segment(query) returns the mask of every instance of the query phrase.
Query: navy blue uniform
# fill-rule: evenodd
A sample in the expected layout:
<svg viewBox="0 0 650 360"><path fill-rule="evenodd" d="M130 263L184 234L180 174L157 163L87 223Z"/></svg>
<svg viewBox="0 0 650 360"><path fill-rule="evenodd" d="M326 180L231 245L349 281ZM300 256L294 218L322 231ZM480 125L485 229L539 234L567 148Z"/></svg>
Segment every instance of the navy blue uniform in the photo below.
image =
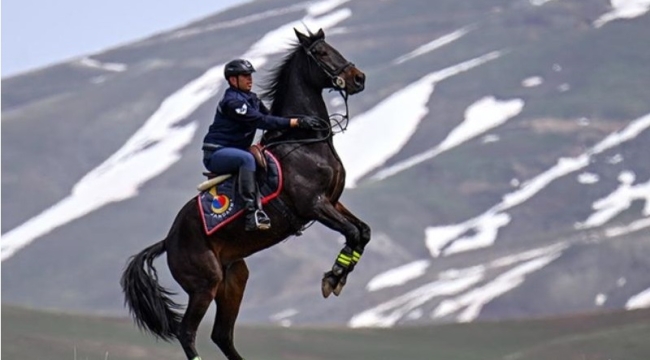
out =
<svg viewBox="0 0 650 360"><path fill-rule="evenodd" d="M256 129L259 128L266 130L280 129L289 127L289 118L273 116L260 100L255 93L251 92L246 93L231 87L226 90L224 95L218 106L213 123L209 128L208 132L204 139L204 143L218 145L226 147L235 147L241 149L246 149L252 144Z"/></svg>
<svg viewBox="0 0 650 360"><path fill-rule="evenodd" d="M290 127L290 119L271 115L269 111L254 92L244 92L230 86L226 91L217 108L213 122L204 138L204 157L203 162L207 169L216 174L224 174L236 172L242 166L249 170L255 171L255 163L253 157L247 150L254 140L256 129L272 130Z"/></svg>

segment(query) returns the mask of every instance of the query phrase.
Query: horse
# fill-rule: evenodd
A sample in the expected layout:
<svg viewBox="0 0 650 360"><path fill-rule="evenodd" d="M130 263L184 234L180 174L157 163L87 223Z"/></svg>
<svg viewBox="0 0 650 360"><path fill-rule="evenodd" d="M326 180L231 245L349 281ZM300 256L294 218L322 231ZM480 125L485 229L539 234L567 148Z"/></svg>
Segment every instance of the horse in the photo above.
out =
<svg viewBox="0 0 650 360"><path fill-rule="evenodd" d="M298 40L277 67L272 70L270 80L263 89L262 97L271 100L270 113L280 116L315 116L323 122L322 129L292 129L267 131L259 143L279 160L284 181L278 198L284 206L264 208L272 221L271 230L244 232L243 217L238 218L209 236L205 233L196 199L189 200L178 213L166 237L130 258L120 280L125 298L125 303L137 327L165 341L178 340L189 360L200 360L195 345L196 330L213 300L216 304L216 316L210 338L229 360L243 360L234 345L234 329L249 274L245 258L299 233L306 225L316 221L345 236L345 245L338 255L331 269L325 273L321 281L322 295L326 298L333 292L337 297L342 291L348 275L359 261L365 247L370 240L370 227L358 218L339 201L345 185L345 169L332 141L334 132L323 96L324 89L338 91L345 98L347 114L347 96L363 91L365 84L365 74L326 41L323 29L305 34L294 29ZM188 295L189 299L184 314L179 313L181 306L171 299L172 293L159 284L153 260L166 252L169 269L173 278Z"/></svg>

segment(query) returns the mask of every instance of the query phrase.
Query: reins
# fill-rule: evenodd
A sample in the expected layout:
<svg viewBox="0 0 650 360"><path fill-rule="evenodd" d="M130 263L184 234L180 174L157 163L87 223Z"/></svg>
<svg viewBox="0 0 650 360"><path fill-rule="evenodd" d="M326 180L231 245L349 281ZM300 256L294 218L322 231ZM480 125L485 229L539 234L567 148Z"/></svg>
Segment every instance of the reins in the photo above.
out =
<svg viewBox="0 0 650 360"><path fill-rule="evenodd" d="M268 149L277 145L290 144L296 144L303 145L325 141L333 137L335 134L344 132L347 128L349 123L349 114L348 99L349 95L346 91L341 89L335 90L331 91L338 91L344 101L345 107L345 114L335 113L330 115L328 120L311 115L323 124L323 130L327 130L326 135L319 137L303 139L279 140L270 142L266 144L262 145L262 149ZM306 116L302 114L297 114L295 115L285 115L288 117L300 117ZM341 129L335 132L332 121Z"/></svg>
<svg viewBox="0 0 650 360"><path fill-rule="evenodd" d="M323 130L327 130L325 136L303 139L280 140L262 145L262 149L268 149L277 145L290 144L295 144L302 145L326 141L333 137L337 133L346 131L349 124L349 114L348 99L349 95L345 90L346 82L340 75L349 67L355 65L351 62L347 61L342 65L335 67L323 61L313 53L316 46L325 41L319 38L307 47L303 46L302 48L308 56L331 80L333 87L330 91L337 91L343 99L345 106L345 115L339 113L331 114L327 120L319 117L315 117L323 124ZM307 116L304 114L294 114L285 116L289 117L302 117ZM332 121L341 129L335 132Z"/></svg>

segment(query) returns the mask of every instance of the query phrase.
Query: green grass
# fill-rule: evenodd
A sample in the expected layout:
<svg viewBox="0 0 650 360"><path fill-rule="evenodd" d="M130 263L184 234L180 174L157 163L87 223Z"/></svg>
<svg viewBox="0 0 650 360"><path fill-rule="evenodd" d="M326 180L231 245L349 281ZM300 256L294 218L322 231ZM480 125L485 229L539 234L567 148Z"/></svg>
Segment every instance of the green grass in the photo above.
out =
<svg viewBox="0 0 650 360"><path fill-rule="evenodd" d="M307 360L344 359L453 359L457 360L522 359L530 360L543 359L610 359L640 360L650 358L650 309L630 312L617 312L538 320L491 322L391 329L285 328L241 326L236 329L236 343L241 353L249 359L303 359ZM185 359L179 345L157 342L154 338L140 333L129 320L60 314L25 309L12 306L2 306L2 359L37 359L60 360L84 359ZM198 336L198 348L204 359L223 358L217 348L209 340L209 322L206 318Z"/></svg>

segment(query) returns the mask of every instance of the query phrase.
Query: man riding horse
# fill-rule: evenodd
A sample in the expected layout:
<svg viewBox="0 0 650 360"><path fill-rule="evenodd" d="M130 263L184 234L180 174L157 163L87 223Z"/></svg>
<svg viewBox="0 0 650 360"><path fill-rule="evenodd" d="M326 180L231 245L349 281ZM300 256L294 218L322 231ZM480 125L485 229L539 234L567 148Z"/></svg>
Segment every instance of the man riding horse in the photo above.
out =
<svg viewBox="0 0 650 360"><path fill-rule="evenodd" d="M224 75L229 85L217 107L213 122L204 138L202 149L204 153L203 162L207 170L216 175L238 173L238 191L245 204L245 230L249 231L270 229L271 224L270 217L262 210L259 198L259 193L255 180L256 163L254 157L247 149L251 146L257 129L272 130L294 127L306 129L316 128L319 124L318 120L312 117L294 118L288 118L271 115L269 110L260 100L255 92L251 91L253 83L252 73L256 71L253 66L248 60L236 59L225 64Z"/></svg>
<svg viewBox="0 0 650 360"><path fill-rule="evenodd" d="M279 65L272 72L272 80L265 90L265 95L272 100L270 114L251 90L253 66L244 60L237 60L226 65L225 75L230 85L218 107L214 122L205 140L205 166L219 175L238 171L241 192L246 201L249 214L259 209L253 175L255 164L245 148L251 144L256 128L268 129L261 141L266 153L277 161L281 186L276 197L268 202L267 213L275 225L268 231L245 231L244 225L254 225L255 215L245 221L236 217L217 231L208 233L203 227L201 194L194 196L180 209L165 238L147 247L131 258L120 279L126 303L137 325L164 340L178 339L188 360L201 360L195 345L198 327L211 304L217 303L211 338L228 360L244 360L234 346L234 329L249 276L246 258L288 238L311 221L316 221L345 236L345 246L340 251L331 269L325 272L321 280L321 292L324 297L340 294L349 275L358 263L371 235L371 228L346 208L340 200L345 184L345 169L332 140L334 133L322 92L326 89L338 90L346 102L348 97L365 89L365 74L326 41L323 30L306 35L295 30L298 42ZM188 296L186 310L180 312L169 291L159 284L153 260L165 253L170 274Z"/></svg>

